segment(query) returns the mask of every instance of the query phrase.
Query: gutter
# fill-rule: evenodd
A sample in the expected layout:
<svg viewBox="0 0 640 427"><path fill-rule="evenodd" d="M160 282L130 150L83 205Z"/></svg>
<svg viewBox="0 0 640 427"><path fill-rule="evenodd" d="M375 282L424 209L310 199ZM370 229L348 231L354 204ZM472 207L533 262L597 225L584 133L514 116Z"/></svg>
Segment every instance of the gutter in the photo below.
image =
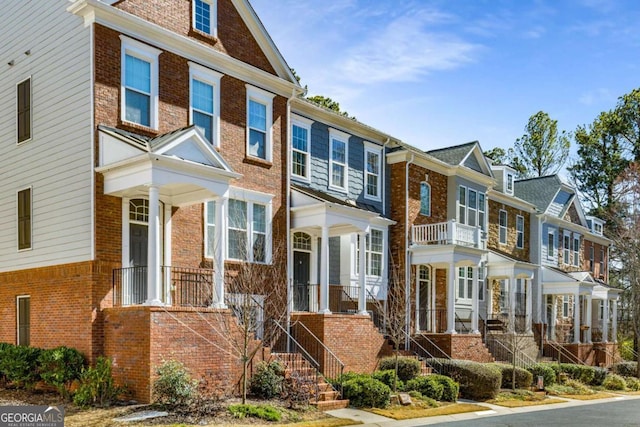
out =
<svg viewBox="0 0 640 427"><path fill-rule="evenodd" d="M387 205L386 200L386 186L387 182L386 171L386 147L390 142L390 138L387 138L382 147L382 175L384 182L382 189L382 216L386 218L386 209Z"/></svg>
<svg viewBox="0 0 640 427"><path fill-rule="evenodd" d="M409 229L409 167L415 161L415 156L412 152L411 159L406 164L405 187L405 266L405 312L406 334L410 337L410 327L411 319L410 300L411 267L410 259L409 242L410 238ZM408 350L409 342L405 340L405 349Z"/></svg>

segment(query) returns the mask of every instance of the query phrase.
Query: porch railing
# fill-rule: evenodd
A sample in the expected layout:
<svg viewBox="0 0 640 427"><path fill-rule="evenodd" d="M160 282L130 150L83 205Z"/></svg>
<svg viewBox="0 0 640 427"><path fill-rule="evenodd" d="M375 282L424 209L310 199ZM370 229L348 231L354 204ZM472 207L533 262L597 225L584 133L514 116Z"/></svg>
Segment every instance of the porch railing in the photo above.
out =
<svg viewBox="0 0 640 427"><path fill-rule="evenodd" d="M159 270L160 290L160 299L164 304L183 307L209 307L213 302L214 291L213 284L213 270L207 269L161 266ZM146 266L138 266L116 269L112 271L113 295L113 306L115 307L144 304L148 297L148 286L147 282L148 270Z"/></svg>
<svg viewBox="0 0 640 427"><path fill-rule="evenodd" d="M426 332L437 333L444 333L447 329L447 309L419 309L419 325L420 331Z"/></svg>
<svg viewBox="0 0 640 427"><path fill-rule="evenodd" d="M318 312L319 292L319 288L317 284L293 284L293 311L312 312Z"/></svg>
<svg viewBox="0 0 640 427"><path fill-rule="evenodd" d="M561 362L565 361L565 362L582 365L587 365L583 361L567 350L562 344L552 341L545 341L544 356L550 357Z"/></svg>
<svg viewBox="0 0 640 427"><path fill-rule="evenodd" d="M472 247L480 249L483 248L483 232L481 228L458 223L452 220L444 223L417 225L412 225L412 243L416 245L450 245L452 244Z"/></svg>

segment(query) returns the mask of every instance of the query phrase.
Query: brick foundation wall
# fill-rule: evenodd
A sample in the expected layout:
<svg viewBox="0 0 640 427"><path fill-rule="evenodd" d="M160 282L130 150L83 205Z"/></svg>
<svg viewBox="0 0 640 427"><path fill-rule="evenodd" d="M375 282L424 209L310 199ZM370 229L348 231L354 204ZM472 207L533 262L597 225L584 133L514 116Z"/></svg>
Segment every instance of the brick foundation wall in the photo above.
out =
<svg viewBox="0 0 640 427"><path fill-rule="evenodd" d="M384 338L375 327L369 316L355 315L304 313L296 313L292 315L292 320L299 320L339 358L345 365L344 372L372 373L377 365L379 358L391 355L391 351Z"/></svg>
<svg viewBox="0 0 640 427"><path fill-rule="evenodd" d="M423 334L436 344L439 348L453 359L468 360L483 363L489 363L495 361L482 341L482 335L462 334ZM428 348L428 344L425 344L425 348Z"/></svg>
<svg viewBox="0 0 640 427"><path fill-rule="evenodd" d="M112 358L114 378L118 384L126 385L133 398L141 402L148 402L152 400L152 382L155 376L155 370L165 360L175 359L183 363L193 378L199 380L201 389L205 394L226 395L237 393L242 375L242 366L240 355L241 348L237 343L241 342L241 335L236 322L229 310L202 309L197 311L191 309L148 307L137 306L105 309L105 355ZM252 370L259 361L269 357L268 351L263 351L260 341L251 341L251 348L260 347L249 369Z"/></svg>

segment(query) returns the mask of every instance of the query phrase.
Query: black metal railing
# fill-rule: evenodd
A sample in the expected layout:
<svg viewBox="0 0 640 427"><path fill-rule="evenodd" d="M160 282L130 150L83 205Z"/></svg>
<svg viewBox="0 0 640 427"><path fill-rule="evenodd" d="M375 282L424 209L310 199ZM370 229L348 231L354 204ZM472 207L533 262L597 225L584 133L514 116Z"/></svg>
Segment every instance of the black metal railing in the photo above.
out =
<svg viewBox="0 0 640 427"><path fill-rule="evenodd" d="M585 363L572 353L567 350L563 345L553 341L545 341L544 355L560 362L565 362L582 365L587 365Z"/></svg>
<svg viewBox="0 0 640 427"><path fill-rule="evenodd" d="M419 309L419 325L420 331L435 333L444 333L447 329L447 309Z"/></svg>
<svg viewBox="0 0 640 427"><path fill-rule="evenodd" d="M298 284L293 284L293 293L292 297L293 301L293 311L310 312L314 312L318 310L319 292L319 287L315 284Z"/></svg>
<svg viewBox="0 0 640 427"><path fill-rule="evenodd" d="M303 323L296 321L290 325L290 335L319 363L319 371L324 377L332 382L339 379L343 373L345 364L312 332Z"/></svg>
<svg viewBox="0 0 640 427"><path fill-rule="evenodd" d="M158 269L160 285L160 300L167 305L186 307L207 307L212 304L214 295L213 280L213 270L208 269L162 266ZM138 266L116 269L112 271L113 294L113 303L114 307L144 304L148 297L148 270L147 266Z"/></svg>
<svg viewBox="0 0 640 427"><path fill-rule="evenodd" d="M409 343L409 347L410 351L417 355L419 359L424 361L434 372L445 376L448 372L448 365L442 363L439 359L444 359L451 360L450 356L428 337L423 335L420 336L421 343L414 338L407 334L406 337Z"/></svg>
<svg viewBox="0 0 640 427"><path fill-rule="evenodd" d="M525 369L537 363L534 360L518 348L520 336L511 334L498 336L489 334L486 339L485 344L495 360L504 362L513 363L517 366ZM507 340L513 340L513 342L505 344L502 340L505 336Z"/></svg>

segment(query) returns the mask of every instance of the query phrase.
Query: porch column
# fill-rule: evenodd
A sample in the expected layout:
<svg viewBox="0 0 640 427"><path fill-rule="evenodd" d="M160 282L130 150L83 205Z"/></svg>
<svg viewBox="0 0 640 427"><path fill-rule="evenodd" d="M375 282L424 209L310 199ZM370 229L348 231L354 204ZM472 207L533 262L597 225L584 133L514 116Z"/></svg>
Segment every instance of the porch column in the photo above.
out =
<svg viewBox="0 0 640 427"><path fill-rule="evenodd" d="M430 265L429 268L430 286L431 298L430 296L429 306L430 312L429 310L430 321L429 328L429 332L437 333L438 331L436 324L437 320L436 303L436 278L437 270Z"/></svg>
<svg viewBox="0 0 640 427"><path fill-rule="evenodd" d="M448 275L447 309L447 331L444 333L452 334L456 334L455 325L455 303L456 295L455 297L456 285L456 266L452 263L449 268Z"/></svg>
<svg viewBox="0 0 640 427"><path fill-rule="evenodd" d="M580 295L577 291L574 295L574 317L573 321L574 325L574 335L573 344L580 344L580 303L579 299Z"/></svg>
<svg viewBox="0 0 640 427"><path fill-rule="evenodd" d="M214 253L214 294L212 300L212 307L222 309L227 308L225 301L225 286L224 282L225 274L225 268L224 263L226 251L226 241L225 236L227 216L226 211L228 203L228 197L224 196L217 199L215 203L215 220Z"/></svg>
<svg viewBox="0 0 640 427"><path fill-rule="evenodd" d="M591 344L592 342L592 295L586 295L586 320L585 322L588 327L585 333L585 342Z"/></svg>
<svg viewBox="0 0 640 427"><path fill-rule="evenodd" d="M618 305L616 300L612 300L612 342L615 343L617 342L617 305Z"/></svg>
<svg viewBox="0 0 640 427"><path fill-rule="evenodd" d="M330 314L329 305L329 282L328 284L329 276L329 257L328 259L329 251L329 230L328 226L324 225L322 227L321 242L321 259L319 269L320 267L320 308L319 313L326 314Z"/></svg>
<svg viewBox="0 0 640 427"><path fill-rule="evenodd" d="M554 294L552 296L551 294L552 300L551 326L549 324L550 335L549 339L552 341L556 341L556 333L557 311L557 304L558 296Z"/></svg>
<svg viewBox="0 0 640 427"><path fill-rule="evenodd" d="M478 315L479 317L478 308L478 295L479 291L478 287L479 283L478 278L479 269L477 265L472 268L473 279L472 277L472 302L471 325L471 334L480 334L478 327Z"/></svg>
<svg viewBox="0 0 640 427"><path fill-rule="evenodd" d="M608 299L604 299L603 303L604 307L603 310L602 331L602 342L608 342L609 316L609 301Z"/></svg>
<svg viewBox="0 0 640 427"><path fill-rule="evenodd" d="M508 326L508 332L512 333L515 332L515 323L516 297L515 293L516 285L516 279L512 280L508 277L505 281L507 289L509 301Z"/></svg>
<svg viewBox="0 0 640 427"><path fill-rule="evenodd" d="M366 232L359 232L358 235L360 244L359 259L359 287L358 310L358 314L364 315L368 315L366 308L366 290L365 286L366 270Z"/></svg>
<svg viewBox="0 0 640 427"><path fill-rule="evenodd" d="M161 293L159 269L160 271L160 223L159 200L159 187L152 185L149 188L149 205L148 228L147 285L147 299L144 305L157 306L163 305L160 299Z"/></svg>
<svg viewBox="0 0 640 427"><path fill-rule="evenodd" d="M525 334L532 334L532 279L525 279L525 303L526 309L525 307L526 312L525 317Z"/></svg>

